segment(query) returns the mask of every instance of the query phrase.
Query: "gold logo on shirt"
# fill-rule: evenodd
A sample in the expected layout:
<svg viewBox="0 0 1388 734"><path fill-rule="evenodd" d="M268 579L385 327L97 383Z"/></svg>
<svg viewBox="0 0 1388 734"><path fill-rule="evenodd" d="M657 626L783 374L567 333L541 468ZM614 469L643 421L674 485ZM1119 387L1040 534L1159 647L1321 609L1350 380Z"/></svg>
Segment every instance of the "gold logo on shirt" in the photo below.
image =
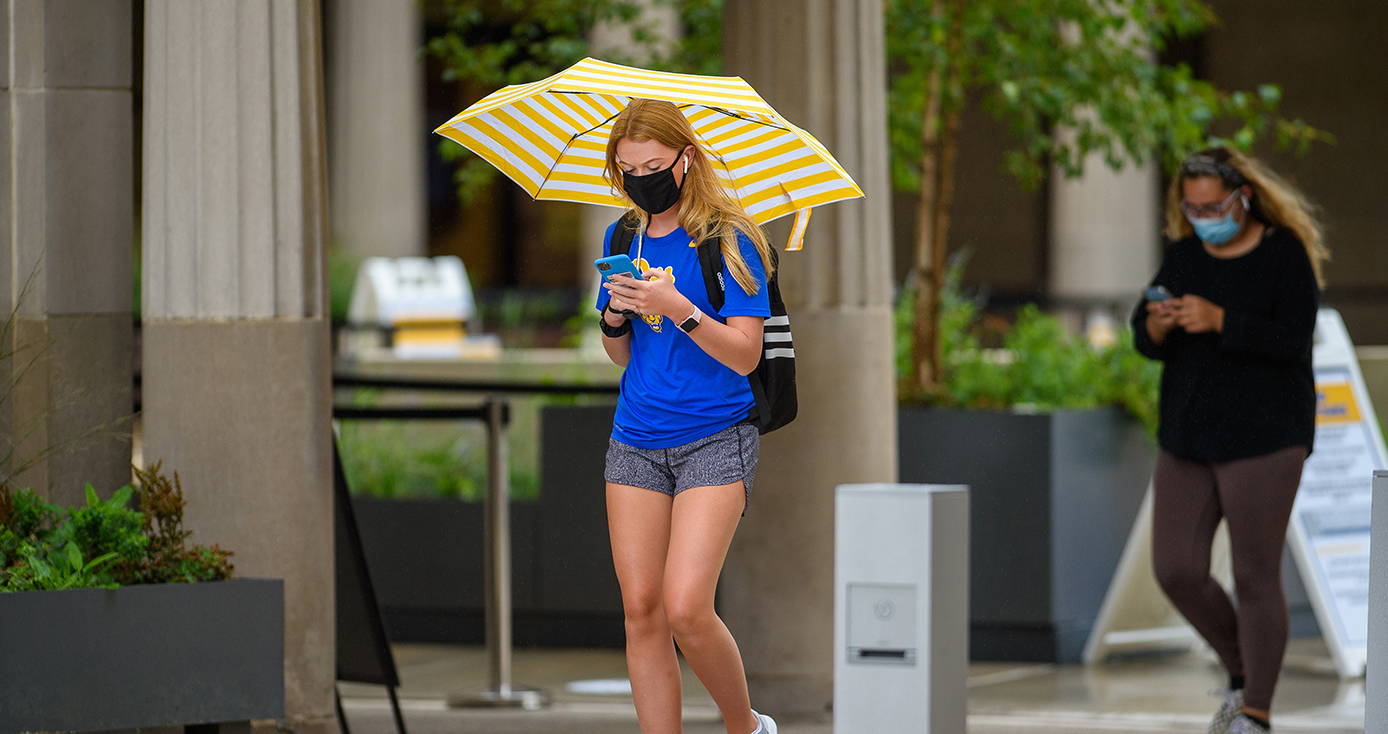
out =
<svg viewBox="0 0 1388 734"><path fill-rule="evenodd" d="M655 315L646 315L641 318L657 333L661 333L664 317L657 314ZM639 271L644 273L653 269L648 262L643 258L638 258L634 263ZM654 268L663 270L670 275L671 283L675 280L672 267L667 266L663 268ZM658 279L655 275L648 279L653 281Z"/></svg>

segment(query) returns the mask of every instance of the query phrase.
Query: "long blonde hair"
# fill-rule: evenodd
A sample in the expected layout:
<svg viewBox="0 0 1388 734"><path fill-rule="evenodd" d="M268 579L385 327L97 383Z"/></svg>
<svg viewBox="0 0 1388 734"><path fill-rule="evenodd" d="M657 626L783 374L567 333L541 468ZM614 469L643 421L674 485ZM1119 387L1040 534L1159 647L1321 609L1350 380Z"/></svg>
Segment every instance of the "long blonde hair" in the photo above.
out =
<svg viewBox="0 0 1388 734"><path fill-rule="evenodd" d="M623 172L617 159L616 144L624 138L637 142L654 140L666 147L679 151L692 146L690 166L684 177L679 200L678 224L698 243L717 236L729 272L747 294L755 294L759 289L737 242L737 231L741 230L753 243L761 259L768 282L774 273L773 253L765 233L740 205L726 194L705 152L698 143L692 127L682 112L671 102L646 99L633 99L614 121L612 132L607 143L604 176L615 191L620 192L637 216L642 229L649 223L649 214L636 207L623 188Z"/></svg>
<svg viewBox="0 0 1388 734"><path fill-rule="evenodd" d="M1180 208L1183 195L1182 183L1186 180L1208 176L1220 178L1225 186L1232 191L1244 185L1251 186L1253 193L1248 206L1254 217L1269 225L1285 228L1293 233L1303 244L1319 285L1324 286L1323 262L1330 259L1330 252L1323 241L1322 226L1317 217L1318 208L1288 181L1251 156L1222 147L1205 150L1187 160L1173 180L1168 191L1165 209L1166 226L1164 233L1172 242L1192 235L1195 231Z"/></svg>

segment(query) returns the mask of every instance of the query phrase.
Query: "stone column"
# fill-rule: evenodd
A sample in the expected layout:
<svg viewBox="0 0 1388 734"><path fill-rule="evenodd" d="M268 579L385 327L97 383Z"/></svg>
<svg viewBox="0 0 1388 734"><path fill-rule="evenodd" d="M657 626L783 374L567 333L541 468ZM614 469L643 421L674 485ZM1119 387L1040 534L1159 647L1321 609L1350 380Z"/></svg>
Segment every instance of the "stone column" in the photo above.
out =
<svg viewBox="0 0 1388 734"><path fill-rule="evenodd" d="M633 38L632 27L644 27L656 40L656 51L665 53L679 41L681 30L677 9L671 4L658 4L652 0L638 0L641 11L631 25L621 25L605 22L597 24L591 32L591 55L597 58L640 65L648 61L646 48L637 48ZM592 263L602 256L603 241L606 228L623 213L617 208L582 204L580 256L578 266L578 283L585 288L585 295L598 287L599 282L597 272Z"/></svg>
<svg viewBox="0 0 1388 734"><path fill-rule="evenodd" d="M325 0L325 26L331 232L333 244L356 256L415 256L427 254L424 154L427 137L431 139L424 120L423 69L418 52L422 44L423 25L417 0Z"/></svg>
<svg viewBox="0 0 1388 734"><path fill-rule="evenodd" d="M814 134L848 170L866 193L866 198L816 209L801 253L781 253L781 284L790 311L797 355L799 414L795 423L765 437L751 503L721 577L721 611L743 652L754 706L770 713L827 718L832 694L834 489L844 483L895 482L897 475L897 433L891 309L892 284L883 12L881 0L729 0L725 6L725 73L742 76L786 118ZM772 228L773 244L783 248L789 222Z"/></svg>
<svg viewBox="0 0 1388 734"><path fill-rule="evenodd" d="M0 372L16 388L0 406L6 437L19 443L9 470L30 464L11 484L31 488L53 502L65 505L83 503L84 484L90 482L105 495L130 480L129 416L131 412L133 216L132 16L130 0L11 0L2 4L0 48L0 153L4 174L0 179L0 286L5 310L17 315L7 348L18 351ZM8 440L0 455L11 450Z"/></svg>
<svg viewBox="0 0 1388 734"><path fill-rule="evenodd" d="M1091 154L1086 160L1085 174L1080 178L1066 178L1061 170L1053 170L1050 186L1050 231L1049 294L1067 307L1130 308L1156 270L1160 252L1160 176L1154 163L1136 167L1129 165L1117 173L1107 166L1100 154ZM1126 313L1117 314L1120 323L1127 317Z"/></svg>
<svg viewBox="0 0 1388 734"><path fill-rule="evenodd" d="M284 578L286 599L285 682L287 726L308 732L333 731L334 624L330 360L323 259L326 220L323 110L318 2L311 0L146 0L145 27L143 256L144 346L144 459L179 473L188 503L186 519L196 541L229 547L239 576Z"/></svg>

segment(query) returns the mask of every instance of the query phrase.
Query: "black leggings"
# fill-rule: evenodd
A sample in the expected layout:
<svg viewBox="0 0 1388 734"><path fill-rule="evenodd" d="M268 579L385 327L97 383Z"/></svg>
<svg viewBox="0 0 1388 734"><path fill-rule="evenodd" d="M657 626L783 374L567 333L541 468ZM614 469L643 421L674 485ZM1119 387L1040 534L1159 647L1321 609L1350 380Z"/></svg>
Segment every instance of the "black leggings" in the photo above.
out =
<svg viewBox="0 0 1388 734"><path fill-rule="evenodd" d="M1245 706L1269 711L1287 642L1289 621L1287 605L1281 581L1281 566L1286 530L1308 448L1296 446L1253 458L1224 462L1191 461L1161 450L1154 477L1153 556L1156 577L1165 593L1219 656L1230 675L1245 676ZM1221 518L1228 518L1238 610L1209 572L1212 540Z"/></svg>

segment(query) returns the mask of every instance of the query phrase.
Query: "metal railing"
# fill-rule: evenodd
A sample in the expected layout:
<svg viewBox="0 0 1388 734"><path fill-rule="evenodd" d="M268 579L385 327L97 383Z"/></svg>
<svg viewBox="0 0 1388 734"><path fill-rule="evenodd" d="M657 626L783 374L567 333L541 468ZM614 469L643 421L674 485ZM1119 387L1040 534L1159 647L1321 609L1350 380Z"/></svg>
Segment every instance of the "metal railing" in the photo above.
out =
<svg viewBox="0 0 1388 734"><path fill-rule="evenodd" d="M531 394L618 394L618 386L571 384L539 384L426 380L333 374L333 388L346 388L481 393L489 396L480 406L448 407L387 406L377 407L333 405L333 418L343 420L473 420L485 422L487 438L487 478L484 495L484 575L486 648L489 662L489 687L479 691L460 691L447 696L450 707L518 707L533 709L549 704L551 697L547 691L519 686L512 681L512 633L513 611L511 561L510 482L506 428L510 420L510 407L504 395Z"/></svg>

